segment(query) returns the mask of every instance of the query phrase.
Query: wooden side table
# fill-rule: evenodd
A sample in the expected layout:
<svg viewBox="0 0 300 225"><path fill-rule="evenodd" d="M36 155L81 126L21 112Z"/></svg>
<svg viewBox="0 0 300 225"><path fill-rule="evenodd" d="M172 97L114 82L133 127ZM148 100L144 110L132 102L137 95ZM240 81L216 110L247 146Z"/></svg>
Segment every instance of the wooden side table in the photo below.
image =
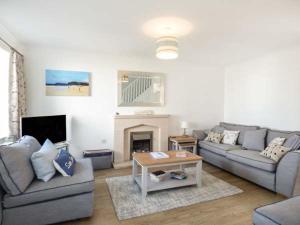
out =
<svg viewBox="0 0 300 225"><path fill-rule="evenodd" d="M169 139L170 146L170 150L181 150L189 148L192 148L194 154L197 154L197 140L195 137L191 136L170 136Z"/></svg>

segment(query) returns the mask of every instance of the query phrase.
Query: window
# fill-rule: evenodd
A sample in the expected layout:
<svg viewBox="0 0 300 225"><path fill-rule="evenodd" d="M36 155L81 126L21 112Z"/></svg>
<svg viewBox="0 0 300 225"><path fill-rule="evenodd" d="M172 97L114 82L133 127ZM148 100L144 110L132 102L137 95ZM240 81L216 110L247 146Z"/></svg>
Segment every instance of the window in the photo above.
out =
<svg viewBox="0 0 300 225"><path fill-rule="evenodd" d="M0 141L4 139L2 138L8 137L9 133L9 68L10 54L10 50L4 46L1 45L1 42L0 44Z"/></svg>

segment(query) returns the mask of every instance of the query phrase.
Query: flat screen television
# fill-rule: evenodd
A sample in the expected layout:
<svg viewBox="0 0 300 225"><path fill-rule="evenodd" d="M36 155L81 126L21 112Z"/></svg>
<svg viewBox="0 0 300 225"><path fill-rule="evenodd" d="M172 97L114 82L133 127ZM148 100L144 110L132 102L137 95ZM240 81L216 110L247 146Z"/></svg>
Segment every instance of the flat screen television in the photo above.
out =
<svg viewBox="0 0 300 225"><path fill-rule="evenodd" d="M47 138L52 142L55 143L62 142L66 141L66 115L55 115L53 116L49 116L27 117L22 117L21 120L21 134L22 136L27 135L33 136L34 137L39 141L41 145L44 143Z"/></svg>

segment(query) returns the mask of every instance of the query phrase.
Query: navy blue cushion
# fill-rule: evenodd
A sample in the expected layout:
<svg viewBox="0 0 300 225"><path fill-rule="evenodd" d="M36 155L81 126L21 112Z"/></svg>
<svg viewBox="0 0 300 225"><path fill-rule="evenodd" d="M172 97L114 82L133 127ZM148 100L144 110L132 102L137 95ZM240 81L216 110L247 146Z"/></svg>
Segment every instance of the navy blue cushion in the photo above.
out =
<svg viewBox="0 0 300 225"><path fill-rule="evenodd" d="M66 150L64 149L60 149L59 152L56 157L53 161L55 168L64 176L71 176L73 175L76 161L74 157Z"/></svg>

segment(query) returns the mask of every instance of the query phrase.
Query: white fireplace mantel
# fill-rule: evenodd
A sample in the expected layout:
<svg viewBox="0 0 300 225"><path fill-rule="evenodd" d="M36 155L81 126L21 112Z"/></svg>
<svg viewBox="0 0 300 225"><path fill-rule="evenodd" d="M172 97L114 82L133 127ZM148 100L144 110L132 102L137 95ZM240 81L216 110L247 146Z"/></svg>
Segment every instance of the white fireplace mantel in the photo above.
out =
<svg viewBox="0 0 300 225"><path fill-rule="evenodd" d="M114 164L118 164L128 162L130 161L130 146L129 137L131 132L153 131L153 151L168 151L168 141L169 119L169 115L162 115L156 114L154 115L116 115L114 119Z"/></svg>

